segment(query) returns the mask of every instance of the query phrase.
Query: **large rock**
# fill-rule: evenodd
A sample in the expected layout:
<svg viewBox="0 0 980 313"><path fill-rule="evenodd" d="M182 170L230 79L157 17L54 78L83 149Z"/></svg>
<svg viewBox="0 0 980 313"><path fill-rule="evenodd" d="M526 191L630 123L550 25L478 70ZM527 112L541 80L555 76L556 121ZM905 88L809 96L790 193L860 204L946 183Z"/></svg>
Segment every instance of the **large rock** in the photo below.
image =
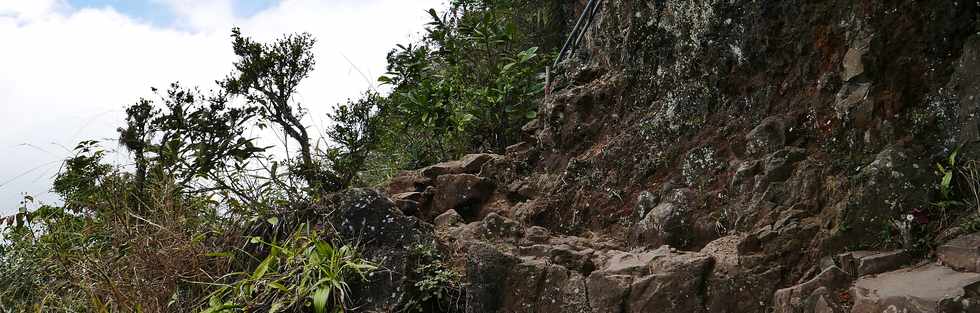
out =
<svg viewBox="0 0 980 313"><path fill-rule="evenodd" d="M501 291L506 287L509 271L518 262L517 258L499 251L491 245L478 242L471 242L466 244L466 261L465 265L466 277L465 287L466 291L466 313L487 313L498 312L503 306L505 298Z"/></svg>
<svg viewBox="0 0 980 313"><path fill-rule="evenodd" d="M980 233L973 233L958 237L940 246L937 250L937 254L940 261L944 264L958 270L973 272L980 272Z"/></svg>
<svg viewBox="0 0 980 313"><path fill-rule="evenodd" d="M773 116L765 119L745 136L746 144L746 152L751 155L760 155L770 153L782 148L786 143L786 126L784 121L781 117Z"/></svg>
<svg viewBox="0 0 980 313"><path fill-rule="evenodd" d="M861 168L858 174L848 180L851 186L847 191L846 197L834 205L838 213L835 223L836 227L834 235L840 240L846 241L851 245L870 245L876 243L878 234L881 229L890 229L896 217L905 214L910 214L912 209L928 207L929 191L933 187L935 176L928 171L929 165L921 160L922 155L916 155L914 151L897 146L893 146L885 149L877 154L873 162Z"/></svg>
<svg viewBox="0 0 980 313"><path fill-rule="evenodd" d="M500 158L502 156L490 154L470 154L463 157L462 159L449 161L429 166L420 170L419 173L424 177L432 179L442 175L453 174L478 174L482 168L483 165L496 158Z"/></svg>
<svg viewBox="0 0 980 313"><path fill-rule="evenodd" d="M967 156L975 156L980 155L977 151L977 142L980 138L980 108L977 100L980 96L980 36L972 35L963 46L963 51L957 63L956 70L951 77L946 89L954 94L959 106L957 114L958 120L958 126L959 134L950 134L957 135L957 143L969 145L965 150Z"/></svg>
<svg viewBox="0 0 980 313"><path fill-rule="evenodd" d="M876 274L896 270L912 262L912 256L904 250L897 250L895 251L882 252L866 251L858 251L848 252L837 256L837 262L844 271L854 276L862 276Z"/></svg>
<svg viewBox="0 0 980 313"><path fill-rule="evenodd" d="M473 242L467 245L466 277L467 281L466 312L480 313L507 312L555 312L588 313L593 312L589 307L585 279L582 274L542 259L530 257L520 258L486 243Z"/></svg>
<svg viewBox="0 0 980 313"><path fill-rule="evenodd" d="M850 291L851 296L854 302L852 313L902 312L933 313L974 312L971 308L963 308L964 304L971 306L968 301L964 301L964 288L980 281L980 274L957 272L950 268L933 264L928 264L874 276L866 277L858 280Z"/></svg>
<svg viewBox="0 0 980 313"><path fill-rule="evenodd" d="M392 195L413 192L421 192L425 190L427 186L431 185L433 179L422 176L418 171L402 171L393 177L387 184L384 189L387 194Z"/></svg>
<svg viewBox="0 0 980 313"><path fill-rule="evenodd" d="M648 201L641 197L637 211L647 211L642 219L634 225L631 231L631 240L634 245L648 247L658 247L664 244L669 244L675 246L685 246L688 242L688 237L690 233L690 223L688 214L691 210L690 203L692 196L692 191L688 189L678 189L670 192L666 200L648 209Z"/></svg>
<svg viewBox="0 0 980 313"><path fill-rule="evenodd" d="M709 256L697 253L684 253L672 252L669 247L665 246L657 250L637 253L614 252L603 267L589 275L587 284L592 308L597 312L706 312L706 301L704 291L706 277L714 263L714 259Z"/></svg>
<svg viewBox="0 0 980 313"><path fill-rule="evenodd" d="M838 307L838 300L833 297L836 292L847 289L852 279L852 277L837 267L830 267L812 279L802 284L779 290L774 294L773 305L776 313L793 313L812 312L813 307L819 303L829 308Z"/></svg>
<svg viewBox="0 0 980 313"><path fill-rule="evenodd" d="M436 217L449 210L456 210L465 219L472 220L479 217L479 210L484 201L490 197L495 187L491 181L471 174L451 174L439 176L435 181L435 185L429 211L423 210L420 217L427 221L431 221Z"/></svg>
<svg viewBox="0 0 980 313"><path fill-rule="evenodd" d="M766 312L772 299L772 295L777 289L785 275L781 266L774 264L765 264L760 262L761 256L743 255L738 252L738 245L745 240L745 235L731 235L712 241L699 251L714 258L715 264L707 280L706 295L708 301L706 306L710 313Z"/></svg>
<svg viewBox="0 0 980 313"><path fill-rule="evenodd" d="M413 273L417 265L410 262L413 247L420 244L432 244L434 239L432 226L413 217L404 215L390 200L373 189L352 189L332 196L326 200L332 213L327 216L340 238L346 242L359 242L358 247L363 257L379 265L380 271L372 274L366 282L353 282L352 287L353 299L358 299L357 304L367 311L395 311L401 300L402 292L409 289L414 282L408 273Z"/></svg>

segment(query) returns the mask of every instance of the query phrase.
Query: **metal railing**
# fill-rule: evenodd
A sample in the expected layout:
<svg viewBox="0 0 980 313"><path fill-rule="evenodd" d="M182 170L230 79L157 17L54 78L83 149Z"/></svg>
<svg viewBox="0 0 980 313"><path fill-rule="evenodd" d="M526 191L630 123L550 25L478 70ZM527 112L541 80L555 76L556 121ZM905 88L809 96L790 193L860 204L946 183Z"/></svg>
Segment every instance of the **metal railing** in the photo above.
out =
<svg viewBox="0 0 980 313"><path fill-rule="evenodd" d="M589 0L589 1L577 21L572 31L564 43L552 67L556 67L567 55L576 50L583 36L591 25L602 0Z"/></svg>

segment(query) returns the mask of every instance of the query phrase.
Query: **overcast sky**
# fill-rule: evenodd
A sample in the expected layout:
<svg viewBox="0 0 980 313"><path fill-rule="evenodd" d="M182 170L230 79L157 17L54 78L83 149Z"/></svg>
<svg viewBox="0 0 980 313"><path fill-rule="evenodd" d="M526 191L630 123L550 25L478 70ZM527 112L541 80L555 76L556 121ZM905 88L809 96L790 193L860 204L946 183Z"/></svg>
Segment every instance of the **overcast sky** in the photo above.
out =
<svg viewBox="0 0 980 313"><path fill-rule="evenodd" d="M0 216L14 212L25 193L49 202L58 200L48 193L52 177L78 141L90 139L102 140L105 148L115 149L115 129L122 123L124 107L142 97L151 97L150 86L165 87L173 80L210 89L215 81L228 73L234 60L229 40L231 26L240 26L245 34L266 41L288 32L311 32L318 40L316 70L300 89L299 100L312 111L308 123L323 125L329 107L368 89L384 70L386 53L397 44L417 39L427 19L426 9L442 7L444 0L0 0L0 129Z"/></svg>

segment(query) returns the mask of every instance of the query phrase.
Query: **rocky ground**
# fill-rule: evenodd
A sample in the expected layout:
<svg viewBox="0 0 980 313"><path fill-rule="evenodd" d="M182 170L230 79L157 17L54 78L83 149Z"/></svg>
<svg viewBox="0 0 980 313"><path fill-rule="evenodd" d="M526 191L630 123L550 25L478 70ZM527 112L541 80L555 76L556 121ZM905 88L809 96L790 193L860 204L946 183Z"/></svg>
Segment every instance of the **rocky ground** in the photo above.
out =
<svg viewBox="0 0 980 313"><path fill-rule="evenodd" d="M849 0L823 1L643 1L605 0L579 52L557 68L536 120L525 126L525 142L509 147L504 155L481 154L400 174L381 191L357 190L338 197L350 199L334 203L350 236L367 239L367 254L390 269L381 288L371 293L364 310L385 311L415 280L407 248L422 242L435 245L462 282L454 308L467 312L980 312L980 237L962 222L974 217L976 205L938 206L941 181L933 168L958 150L958 167L980 158L976 97L980 91L980 39L976 1ZM958 187L978 183L957 175ZM584 2L568 7L579 11Z"/></svg>

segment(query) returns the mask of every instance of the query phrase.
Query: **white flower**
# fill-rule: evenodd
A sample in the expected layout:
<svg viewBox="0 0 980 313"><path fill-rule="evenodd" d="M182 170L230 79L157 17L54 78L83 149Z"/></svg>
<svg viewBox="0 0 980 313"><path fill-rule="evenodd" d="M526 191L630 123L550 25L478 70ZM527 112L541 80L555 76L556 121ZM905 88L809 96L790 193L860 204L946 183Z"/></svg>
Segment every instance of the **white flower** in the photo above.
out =
<svg viewBox="0 0 980 313"><path fill-rule="evenodd" d="M915 217L911 214L907 214L905 217L907 221L913 221Z"/></svg>

